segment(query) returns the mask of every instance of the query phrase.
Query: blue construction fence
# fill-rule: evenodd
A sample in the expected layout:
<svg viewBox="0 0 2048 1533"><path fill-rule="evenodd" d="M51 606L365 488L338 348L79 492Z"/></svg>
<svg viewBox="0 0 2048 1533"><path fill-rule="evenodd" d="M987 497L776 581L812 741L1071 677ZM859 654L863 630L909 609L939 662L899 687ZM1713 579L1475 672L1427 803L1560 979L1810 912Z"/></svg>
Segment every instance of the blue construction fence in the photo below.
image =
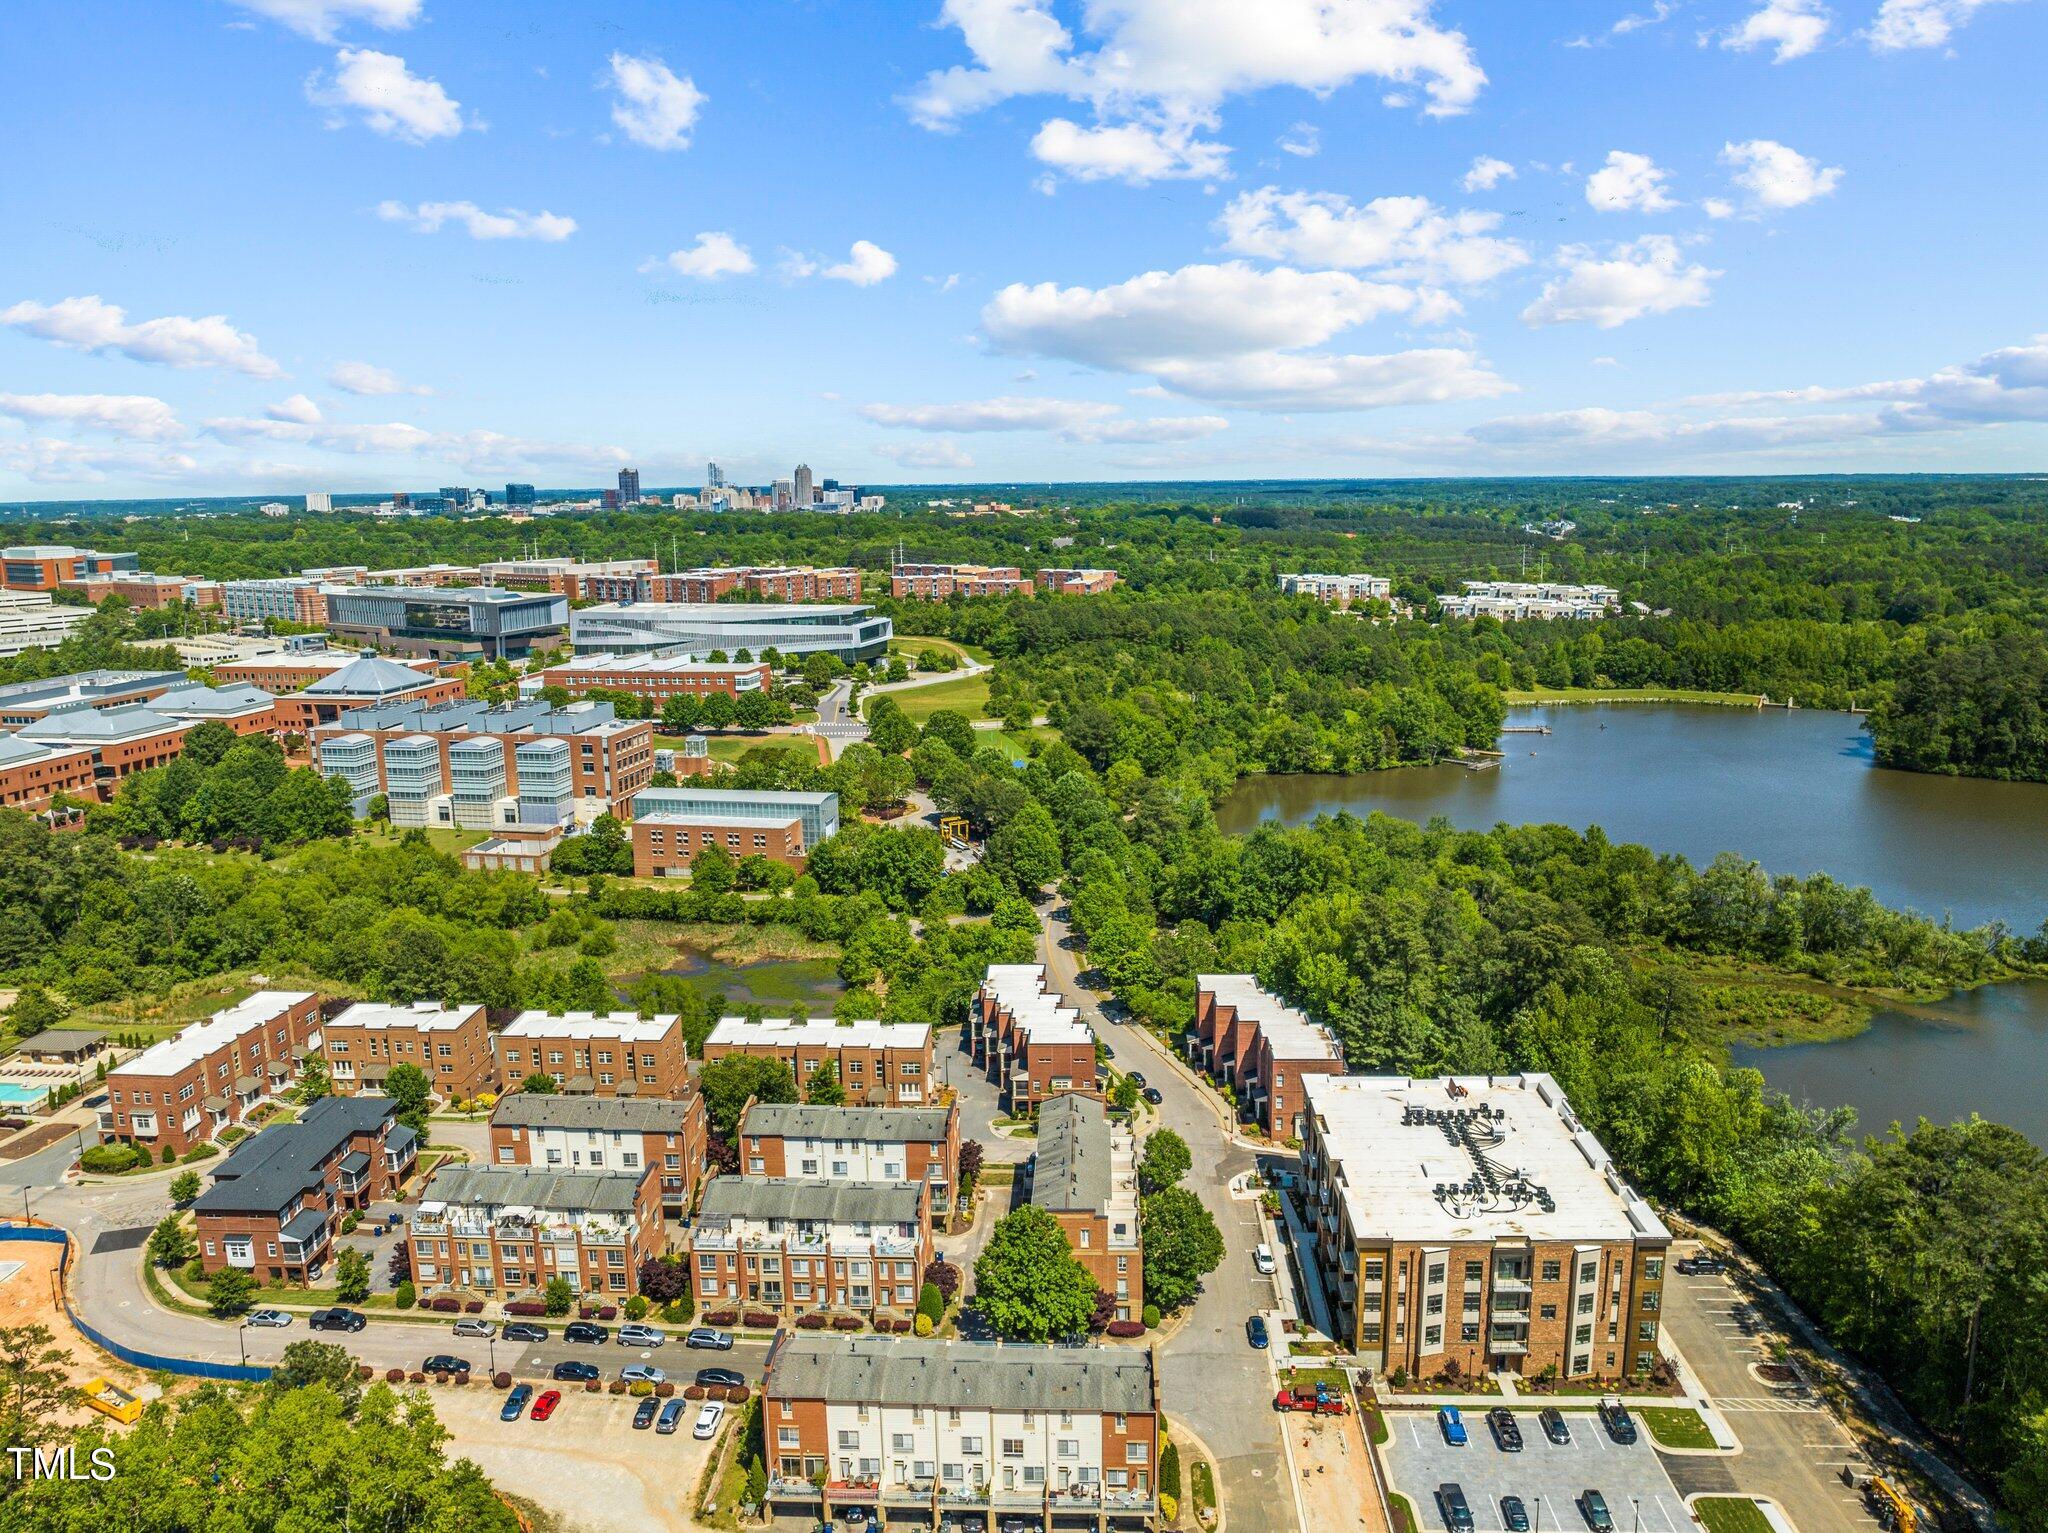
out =
<svg viewBox="0 0 2048 1533"><path fill-rule="evenodd" d="M67 1231L49 1226L0 1223L0 1242L17 1241L60 1244L59 1272L63 1307L73 1326L93 1343L125 1362L148 1371L167 1371L177 1375L230 1382L266 1382L273 1371L269 1366L219 1363L181 1358L143 1351L115 1341L82 1319L73 1307L68 1296L68 1271L73 1246Z"/></svg>

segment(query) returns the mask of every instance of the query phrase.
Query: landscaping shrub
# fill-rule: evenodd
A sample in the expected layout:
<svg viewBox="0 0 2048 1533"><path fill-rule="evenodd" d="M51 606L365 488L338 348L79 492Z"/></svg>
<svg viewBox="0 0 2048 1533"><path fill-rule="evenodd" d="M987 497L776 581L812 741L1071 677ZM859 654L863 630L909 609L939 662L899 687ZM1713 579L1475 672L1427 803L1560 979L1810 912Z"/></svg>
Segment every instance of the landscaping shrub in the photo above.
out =
<svg viewBox="0 0 2048 1533"><path fill-rule="evenodd" d="M1106 1328L1107 1334L1114 1338L1126 1339L1142 1336L1146 1328L1142 1322L1126 1320L1111 1321Z"/></svg>
<svg viewBox="0 0 2048 1533"><path fill-rule="evenodd" d="M426 1307L438 1313L459 1313L462 1307L461 1301L451 1296L443 1295L429 1301Z"/></svg>
<svg viewBox="0 0 2048 1533"><path fill-rule="evenodd" d="M464 1312L468 1314L480 1314L484 1308L484 1301L474 1299L465 1302L463 1306Z"/></svg>
<svg viewBox="0 0 2048 1533"><path fill-rule="evenodd" d="M407 1381L414 1385L424 1384L426 1380L426 1376L423 1371L415 1370L407 1375Z"/></svg>
<svg viewBox="0 0 2048 1533"><path fill-rule="evenodd" d="M529 1317L545 1316L546 1308L544 1302L521 1300L508 1302L504 1306L505 1313L512 1316Z"/></svg>
<svg viewBox="0 0 2048 1533"><path fill-rule="evenodd" d="M584 1389L586 1393L599 1393L603 1388L602 1382L597 1380L587 1380L584 1385Z"/></svg>
<svg viewBox="0 0 2048 1533"><path fill-rule="evenodd" d="M797 1317L795 1323L799 1328L810 1330L820 1330L825 1328L827 1321L824 1315L816 1313L805 1313Z"/></svg>
<svg viewBox="0 0 2048 1533"><path fill-rule="evenodd" d="M629 1394L635 1398L644 1398L653 1393L653 1385L647 1381L637 1379L629 1387Z"/></svg>
<svg viewBox="0 0 2048 1533"><path fill-rule="evenodd" d="M142 1158L142 1153L133 1145L117 1143L89 1147L80 1156L80 1166L84 1171L111 1174L124 1172L136 1166Z"/></svg>
<svg viewBox="0 0 2048 1533"><path fill-rule="evenodd" d="M730 1402L737 1405L746 1403L750 1396L750 1389L746 1386L728 1386L728 1398Z"/></svg>
<svg viewBox="0 0 2048 1533"><path fill-rule="evenodd" d="M356 1375L359 1381L367 1382L374 1377L375 1370L367 1364L357 1366Z"/></svg>
<svg viewBox="0 0 2048 1533"><path fill-rule="evenodd" d="M512 1385L512 1377L509 1372L501 1370L493 1375L492 1380L493 1387L502 1390L509 1390Z"/></svg>
<svg viewBox="0 0 2048 1533"><path fill-rule="evenodd" d="M578 1318L582 1320L593 1320L596 1316L596 1306L588 1304L578 1305Z"/></svg>
<svg viewBox="0 0 2048 1533"><path fill-rule="evenodd" d="M401 1368L393 1367L386 1370L385 1378L387 1383L396 1384L406 1381L406 1371Z"/></svg>
<svg viewBox="0 0 2048 1533"><path fill-rule="evenodd" d="M617 1396L624 1395L628 1387L624 1381L615 1379L611 1381L607 1387L608 1393Z"/></svg>
<svg viewBox="0 0 2048 1533"><path fill-rule="evenodd" d="M616 1306L607 1305L599 1307L598 1319L602 1321L612 1321L617 1318L618 1310Z"/></svg>
<svg viewBox="0 0 2048 1533"><path fill-rule="evenodd" d="M832 1329L840 1331L857 1331L862 1329L862 1322L859 1318L852 1316L839 1316L832 1319Z"/></svg>
<svg viewBox="0 0 2048 1533"><path fill-rule="evenodd" d="M650 1307L649 1302L643 1295L636 1294L629 1298L623 1308L624 1316L631 1321L639 1321L644 1319Z"/></svg>
<svg viewBox="0 0 2048 1533"><path fill-rule="evenodd" d="M921 1338L928 1338L933 1334L934 1324L930 1316L921 1313L915 1317L914 1326L915 1334ZM893 1330L893 1321L890 1326Z"/></svg>
<svg viewBox="0 0 2048 1533"><path fill-rule="evenodd" d="M727 1386L721 1384L705 1385L705 1398L710 1401L723 1402L727 1397Z"/></svg>
<svg viewBox="0 0 2048 1533"><path fill-rule="evenodd" d="M706 1395L705 1387L693 1383L685 1388L683 1392L685 1398L693 1401L704 1399Z"/></svg>
<svg viewBox="0 0 2048 1533"><path fill-rule="evenodd" d="M959 1291L961 1284L961 1271L959 1267L945 1261L935 1261L925 1269L925 1282L937 1288L943 1302L950 1303Z"/></svg>
<svg viewBox="0 0 2048 1533"><path fill-rule="evenodd" d="M771 1328L776 1324L776 1317L772 1312L762 1311L747 1311L744 1316L744 1322L747 1327L760 1329Z"/></svg>
<svg viewBox="0 0 2048 1533"><path fill-rule="evenodd" d="M1161 1319L1160 1312L1157 1306L1149 1303L1142 1308L1142 1321L1145 1329L1154 1329L1158 1327Z"/></svg>
<svg viewBox="0 0 2048 1533"><path fill-rule="evenodd" d="M410 1310L417 1304L416 1286L408 1279L397 1284L394 1290L394 1303L399 1310Z"/></svg>
<svg viewBox="0 0 2048 1533"><path fill-rule="evenodd" d="M676 1392L675 1384L666 1381L656 1386L655 1392L658 1397L664 1400L672 1398Z"/></svg>
<svg viewBox="0 0 2048 1533"><path fill-rule="evenodd" d="M709 1311L703 1316L704 1323L708 1326L716 1328L730 1327L735 1323L737 1312L732 1310Z"/></svg>

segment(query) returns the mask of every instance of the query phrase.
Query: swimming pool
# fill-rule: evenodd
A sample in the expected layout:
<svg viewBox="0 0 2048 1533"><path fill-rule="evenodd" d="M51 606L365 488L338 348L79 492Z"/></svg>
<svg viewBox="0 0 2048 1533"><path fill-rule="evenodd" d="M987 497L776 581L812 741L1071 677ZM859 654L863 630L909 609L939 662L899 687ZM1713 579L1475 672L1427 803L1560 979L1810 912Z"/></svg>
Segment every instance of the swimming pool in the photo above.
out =
<svg viewBox="0 0 2048 1533"><path fill-rule="evenodd" d="M49 1088L0 1081L0 1105L17 1106L42 1103L48 1099Z"/></svg>

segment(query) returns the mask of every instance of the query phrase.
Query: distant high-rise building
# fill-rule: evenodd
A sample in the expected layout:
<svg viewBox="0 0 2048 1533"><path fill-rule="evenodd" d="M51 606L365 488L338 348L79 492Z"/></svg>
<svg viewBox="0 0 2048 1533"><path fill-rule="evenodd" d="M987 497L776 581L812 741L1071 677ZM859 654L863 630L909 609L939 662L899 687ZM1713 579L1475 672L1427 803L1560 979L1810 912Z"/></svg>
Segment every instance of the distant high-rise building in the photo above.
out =
<svg viewBox="0 0 2048 1533"><path fill-rule="evenodd" d="M404 509L410 506L411 500L408 492L399 491L392 494L392 504L395 508Z"/></svg>
<svg viewBox="0 0 2048 1533"><path fill-rule="evenodd" d="M774 510L789 510L795 505L795 495L792 480L781 479L774 481L772 488Z"/></svg>
<svg viewBox="0 0 2048 1533"><path fill-rule="evenodd" d="M717 463L713 461L707 463L705 483L707 489L726 488L727 482L725 473Z"/></svg>
<svg viewBox="0 0 2048 1533"><path fill-rule="evenodd" d="M305 508L309 513L316 512L326 513L332 511L332 495L327 492L307 492L305 496Z"/></svg>
<svg viewBox="0 0 2048 1533"><path fill-rule="evenodd" d="M466 487L441 487L438 492L440 497L451 505L459 508L468 506L472 492Z"/></svg>
<svg viewBox="0 0 2048 1533"><path fill-rule="evenodd" d="M799 463L794 470L794 505L800 508L809 506L814 500L814 489L812 471L808 465Z"/></svg>
<svg viewBox="0 0 2048 1533"><path fill-rule="evenodd" d="M505 487L505 501L507 505L531 505L535 503L535 489L532 484L508 483Z"/></svg>
<svg viewBox="0 0 2048 1533"><path fill-rule="evenodd" d="M639 470L632 468L622 468L618 474L618 501L624 505L637 505L641 498L641 486Z"/></svg>
<svg viewBox="0 0 2048 1533"><path fill-rule="evenodd" d="M834 478L826 478L819 482L820 490L826 492L835 491L841 488L840 482Z"/></svg>

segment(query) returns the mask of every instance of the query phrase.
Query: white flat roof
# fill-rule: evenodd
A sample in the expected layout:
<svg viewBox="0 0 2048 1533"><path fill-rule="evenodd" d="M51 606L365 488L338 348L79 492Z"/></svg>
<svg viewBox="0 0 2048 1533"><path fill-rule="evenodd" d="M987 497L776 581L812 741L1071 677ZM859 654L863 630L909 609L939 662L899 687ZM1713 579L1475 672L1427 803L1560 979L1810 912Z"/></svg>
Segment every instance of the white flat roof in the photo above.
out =
<svg viewBox="0 0 2048 1533"><path fill-rule="evenodd" d="M109 1071L109 1075L170 1076L202 1060L206 1055L248 1033L261 1030L292 1009L312 999L314 993L259 991L204 1021L194 1024Z"/></svg>
<svg viewBox="0 0 2048 1533"><path fill-rule="evenodd" d="M662 674L691 673L716 675L747 674L758 671L765 662L711 662L696 659L688 655L666 656L650 652L618 655L602 654L570 659L546 669L568 672L638 673Z"/></svg>
<svg viewBox="0 0 2048 1533"><path fill-rule="evenodd" d="M1546 1074L1420 1078L1400 1076L1308 1075L1302 1081L1307 1111L1315 1120L1343 1195L1352 1232L1357 1237L1421 1242L1511 1239L1570 1241L1669 1239L1669 1232L1647 1203L1625 1182L1595 1137L1582 1126L1554 1078Z"/></svg>
<svg viewBox="0 0 2048 1533"><path fill-rule="evenodd" d="M379 1028L406 1027L421 1031L455 1030L484 1008L479 1004L444 1007L434 1000L410 1003L358 1002L332 1020L334 1026L349 1025Z"/></svg>
<svg viewBox="0 0 2048 1533"><path fill-rule="evenodd" d="M1081 1019L1077 1008L1065 1005L1062 993L1045 988L1046 970L1042 964L990 965L985 972L982 990L1005 1012L1009 1014L1017 1030L1036 1043L1092 1043L1096 1037L1091 1026Z"/></svg>
<svg viewBox="0 0 2048 1533"><path fill-rule="evenodd" d="M506 1038L573 1038L610 1039L630 1043L659 1041L679 1025L679 1014L662 1014L646 1019L633 1012L617 1011L601 1014L587 1011L569 1012L558 1015L536 1010L522 1011L499 1036Z"/></svg>
<svg viewBox="0 0 2048 1533"><path fill-rule="evenodd" d="M720 1018L707 1042L714 1045L835 1046L922 1048L929 1042L930 1026L920 1023L887 1024L877 1020L836 1021L832 1018L795 1019L786 1017L750 1021L737 1015Z"/></svg>
<svg viewBox="0 0 2048 1533"><path fill-rule="evenodd" d="M1233 974L1197 975L1197 987L1214 995L1219 1003L1232 1007L1241 1018L1254 1021L1272 1053L1278 1059L1343 1059L1341 1048L1328 1030L1259 985L1252 976Z"/></svg>

